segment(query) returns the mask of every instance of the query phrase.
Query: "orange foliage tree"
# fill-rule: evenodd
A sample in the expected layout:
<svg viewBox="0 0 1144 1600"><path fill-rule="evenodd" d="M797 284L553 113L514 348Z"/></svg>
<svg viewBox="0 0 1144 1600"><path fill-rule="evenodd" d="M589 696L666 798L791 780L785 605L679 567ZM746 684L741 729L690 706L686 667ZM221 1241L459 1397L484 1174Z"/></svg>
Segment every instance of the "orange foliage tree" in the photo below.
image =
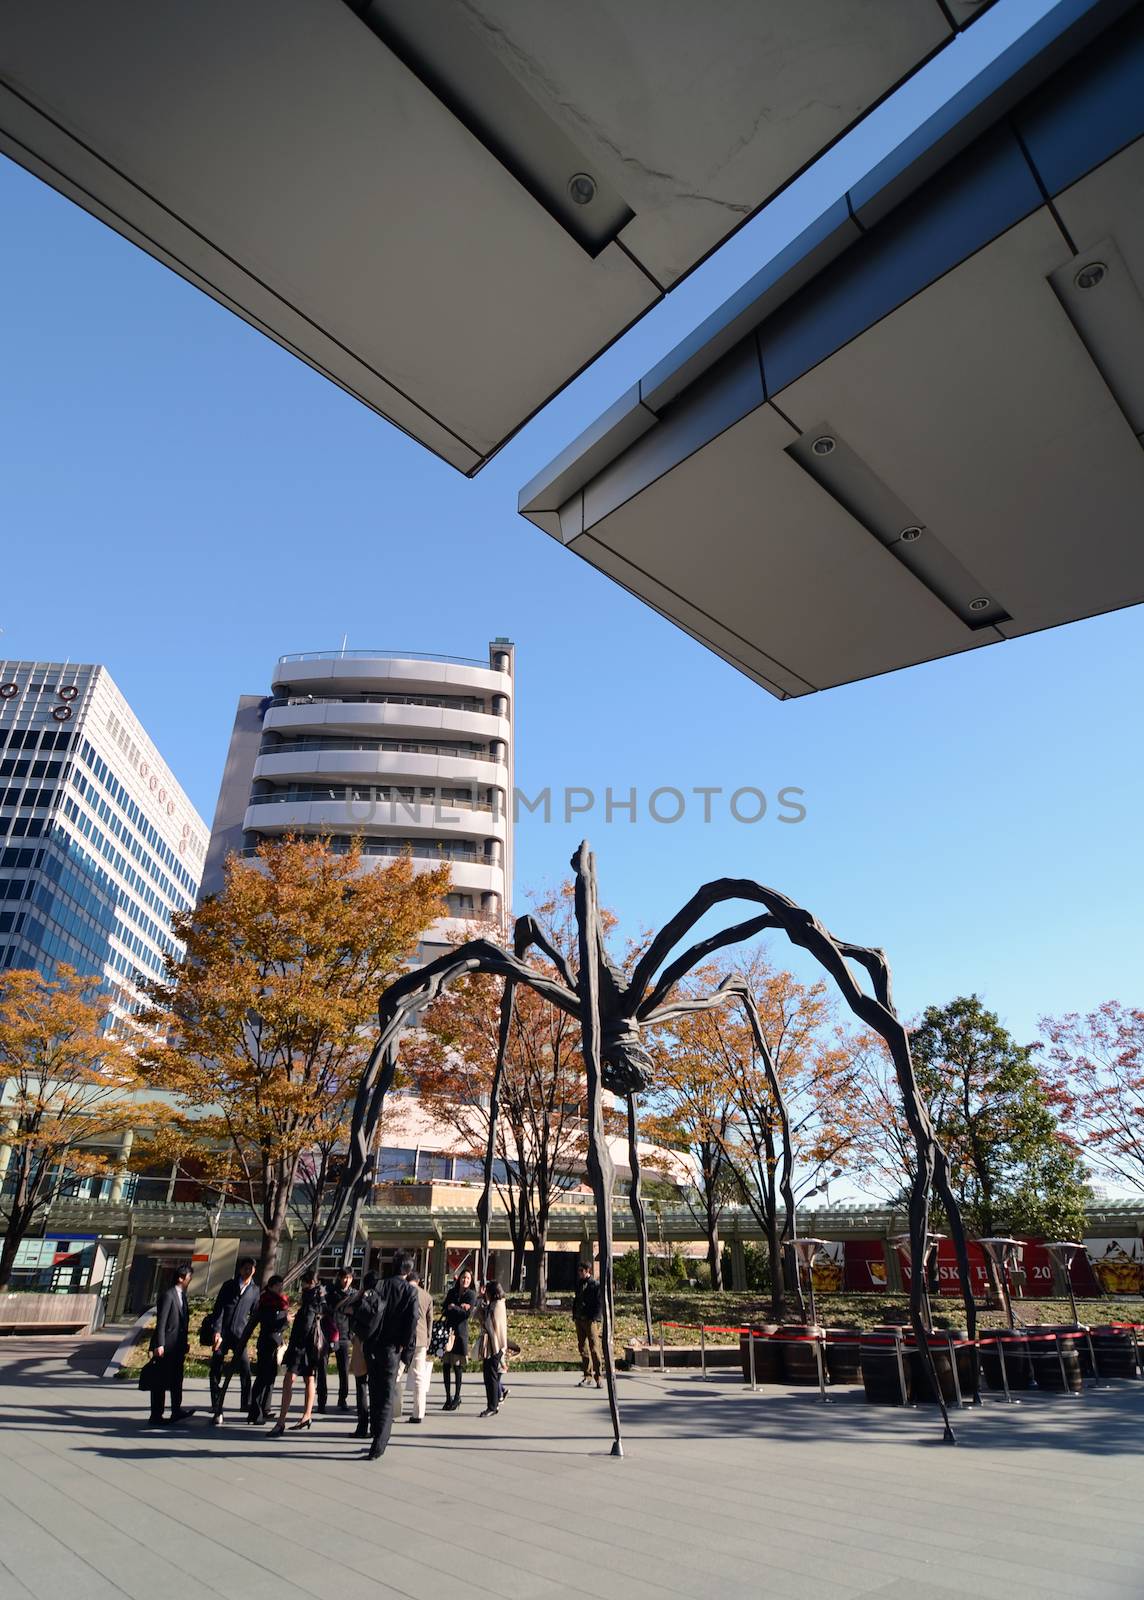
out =
<svg viewBox="0 0 1144 1600"><path fill-rule="evenodd" d="M695 1164L701 1209L708 1224L709 1259L718 1253L717 1219L728 1196L728 1171L738 1197L747 1205L764 1235L770 1268L772 1313L779 1320L785 1311L782 1247L787 1213L779 1187L782 1147L779 1111L746 1016L733 1001L721 1008L688 1016L672 1024L659 1043L659 1081L665 1086L657 1096L655 1131L666 1143L673 1127L682 1135ZM803 985L788 971L775 971L760 952L749 954L736 970L753 995L786 1106L791 1130L795 1199L818 1191L824 1171L835 1177L846 1164L861 1121L849 1092L855 1069L856 1044L839 1031L825 984ZM698 971L683 990L698 996L712 992L723 974L712 969ZM705 1146L717 1146L723 1161L715 1160Z"/></svg>
<svg viewBox="0 0 1144 1600"><path fill-rule="evenodd" d="M518 985L502 1080L495 1152L500 1164L496 1187L507 1212L513 1243L513 1288L522 1287L526 1244L533 1249L536 1273L532 1288L532 1303L543 1306L546 1294L545 1254L551 1209L562 1188L582 1171L586 1152L585 1071L580 1051L580 1030L574 1019L523 985ZM497 1054L502 981L478 974L452 986L423 1015L420 1031L403 1043L402 1062L428 1113L453 1131L457 1153L482 1161L488 1144L491 1108L490 1095ZM555 948L575 963L575 937L569 887L536 899L531 910ZM543 955L534 951L528 959L541 971L549 967Z"/></svg>
<svg viewBox="0 0 1144 1600"><path fill-rule="evenodd" d="M108 1171L118 1158L97 1147L115 1144L125 1132L144 1133L159 1117L159 1109L138 1098L143 1082L135 1056L123 1041L106 1031L107 1003L98 977L79 977L71 967L61 964L53 980L30 968L0 972L0 1145L8 1150L0 1210L7 1226L0 1256L0 1289L8 1287L18 1247L62 1183Z"/></svg>
<svg viewBox="0 0 1144 1600"><path fill-rule="evenodd" d="M169 961L166 981L151 986L152 1009L142 1019L158 1036L143 1054L149 1082L174 1094L179 1112L166 1136L174 1158L194 1167L221 1199L250 1206L262 1232L260 1276L275 1270L283 1227L301 1167L312 1178L315 1154L323 1172L372 1041L370 1029L380 992L414 957L419 938L433 918L442 915L450 877L447 867L416 874L408 857L385 869L367 870L358 840L344 853L335 853L323 838L286 838L259 846L260 870L233 856L227 863L224 888L174 924L187 949L183 962Z"/></svg>

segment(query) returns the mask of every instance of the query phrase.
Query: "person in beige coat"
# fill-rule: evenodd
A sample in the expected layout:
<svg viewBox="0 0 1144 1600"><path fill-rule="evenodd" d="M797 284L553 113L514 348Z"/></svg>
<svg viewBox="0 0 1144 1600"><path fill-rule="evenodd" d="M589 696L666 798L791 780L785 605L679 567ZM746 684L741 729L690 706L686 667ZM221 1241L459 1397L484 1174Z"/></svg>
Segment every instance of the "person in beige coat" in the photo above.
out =
<svg viewBox="0 0 1144 1600"><path fill-rule="evenodd" d="M478 1351L481 1360L486 1393L486 1410L480 1414L484 1417L496 1415L507 1392L502 1377L508 1346L507 1312L502 1289L496 1280L488 1280L483 1287L478 1309L480 1336Z"/></svg>
<svg viewBox="0 0 1144 1600"><path fill-rule="evenodd" d="M433 1299L421 1284L418 1273L410 1272L409 1281L417 1290L418 1306L414 1355L409 1367L403 1374L403 1390L412 1394L412 1413L407 1420L414 1424L422 1423L425 1415L427 1396L432 1374L432 1362L428 1354L433 1322Z"/></svg>

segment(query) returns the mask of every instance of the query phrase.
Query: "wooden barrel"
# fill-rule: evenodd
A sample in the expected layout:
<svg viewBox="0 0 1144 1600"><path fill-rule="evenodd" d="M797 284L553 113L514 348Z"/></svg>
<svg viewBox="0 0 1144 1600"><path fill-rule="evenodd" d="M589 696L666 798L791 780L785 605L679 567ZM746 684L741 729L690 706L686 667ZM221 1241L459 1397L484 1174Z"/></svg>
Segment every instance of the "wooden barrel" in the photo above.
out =
<svg viewBox="0 0 1144 1600"><path fill-rule="evenodd" d="M754 1346L754 1373L756 1383L779 1383L782 1379L781 1347L771 1341L771 1335L777 1331L777 1324L753 1325L749 1334L740 1333L740 1354L744 1382L749 1384L751 1380L751 1342Z"/></svg>
<svg viewBox="0 0 1144 1600"><path fill-rule="evenodd" d="M929 1334L928 1339L930 1353L942 1396L948 1406L957 1404L959 1383L962 1399L968 1398L974 1391L977 1354L975 1347L967 1342L964 1330L953 1329ZM919 1402L937 1402L927 1364L912 1334L905 1340L907 1364L913 1367L915 1399ZM955 1360L958 1384L954 1380L954 1364Z"/></svg>
<svg viewBox="0 0 1144 1600"><path fill-rule="evenodd" d="M830 1382L834 1384L857 1384L861 1382L860 1329L856 1326L830 1328L826 1329L825 1359Z"/></svg>
<svg viewBox="0 0 1144 1600"><path fill-rule="evenodd" d="M892 1331L874 1331L860 1335L860 1373L867 1401L874 1404L899 1405L913 1402L914 1371L904 1357L899 1365L899 1340ZM902 1386L903 1377L905 1384L905 1394L903 1399Z"/></svg>
<svg viewBox="0 0 1144 1600"><path fill-rule="evenodd" d="M786 1382L793 1385L818 1387L819 1382L818 1354L821 1348L817 1342L823 1331L818 1325L785 1325L780 1329L776 1340L782 1352L783 1375Z"/></svg>
<svg viewBox="0 0 1144 1600"><path fill-rule="evenodd" d="M988 1330L980 1335L981 1365L989 1390L1004 1391L1001 1351L1004 1355L1005 1373L1010 1391L1023 1391L1029 1389L1032 1373L1028 1340L1024 1333L1013 1330Z"/></svg>
<svg viewBox="0 0 1144 1600"><path fill-rule="evenodd" d="M1137 1345L1133 1338L1133 1326L1126 1324L1112 1324L1091 1328L1091 1338L1098 1373L1101 1379L1124 1378L1137 1378L1140 1374L1137 1359Z"/></svg>
<svg viewBox="0 0 1144 1600"><path fill-rule="evenodd" d="M1033 1379L1037 1387L1047 1392L1063 1392L1080 1393L1084 1387L1080 1346L1086 1335L1071 1328L1066 1329L1040 1328L1028 1334Z"/></svg>

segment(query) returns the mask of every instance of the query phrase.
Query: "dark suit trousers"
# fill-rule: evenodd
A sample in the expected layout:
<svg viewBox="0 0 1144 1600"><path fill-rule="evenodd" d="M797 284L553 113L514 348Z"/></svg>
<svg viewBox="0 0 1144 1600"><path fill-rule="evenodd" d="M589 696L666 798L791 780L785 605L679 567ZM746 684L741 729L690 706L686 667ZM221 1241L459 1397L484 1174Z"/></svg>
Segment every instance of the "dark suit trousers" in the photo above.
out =
<svg viewBox="0 0 1144 1600"><path fill-rule="evenodd" d="M251 1376L249 1352L245 1342L240 1343L224 1338L217 1351L212 1355L209 1374L212 1409L215 1413L221 1412L227 1388L234 1372L238 1373L240 1384L240 1402L244 1411L250 1407ZM229 1355L233 1363L231 1374L224 1374L224 1365Z"/></svg>
<svg viewBox="0 0 1144 1600"><path fill-rule="evenodd" d="M162 1387L157 1387L151 1390L151 1420L156 1422L162 1420L166 1396L170 1397L171 1415L175 1415L182 1406L183 1382L186 1351L166 1353L159 1361Z"/></svg>
<svg viewBox="0 0 1144 1600"><path fill-rule="evenodd" d="M277 1345L264 1345L260 1343L257 1350L249 1409L249 1414L259 1416L269 1415L272 1396L278 1372Z"/></svg>
<svg viewBox="0 0 1144 1600"><path fill-rule="evenodd" d="M401 1351L391 1347L383 1347L369 1361L368 1383L369 1387L370 1429L373 1440L384 1450L389 1441L395 1408L397 1380Z"/></svg>
<svg viewBox="0 0 1144 1600"><path fill-rule="evenodd" d="M317 1366L316 1375L316 1402L319 1409L325 1409L328 1402L328 1376L327 1369L329 1353L333 1355L338 1379L338 1406L347 1405L349 1390L349 1358L350 1352L349 1339L338 1341Z"/></svg>

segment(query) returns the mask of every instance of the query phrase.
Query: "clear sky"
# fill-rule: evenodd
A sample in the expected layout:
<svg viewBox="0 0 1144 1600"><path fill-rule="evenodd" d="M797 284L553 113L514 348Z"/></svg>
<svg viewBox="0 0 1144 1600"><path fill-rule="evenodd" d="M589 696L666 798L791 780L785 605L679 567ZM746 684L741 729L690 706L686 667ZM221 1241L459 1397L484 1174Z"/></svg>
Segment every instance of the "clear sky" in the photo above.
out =
<svg viewBox="0 0 1144 1600"><path fill-rule="evenodd" d="M516 516L517 488L929 110L1048 8L1043 0L1004 0L644 320L470 483L225 311L14 166L0 161L0 289L5 327L0 375L0 655L105 662L209 823L238 694L265 692L277 654L341 644L480 655L502 633L518 644L518 784L528 792L582 785L600 796L597 814L565 823L524 816L518 830L517 893L559 879L582 833L597 847L604 897L631 931L663 921L704 879L724 874L755 876L801 899L842 936L888 949L905 1012L975 989L1026 1039L1040 1014L1142 999L1140 798L1144 771L1138 686L1144 658L1144 612L1140 608L782 705ZM706 824L697 798L674 826L650 821L645 798L656 787L723 786ZM729 819L727 794L746 785L764 790L772 807L754 826ZM639 821L601 815L606 786L640 794ZM807 817L795 826L776 821L780 787L801 787Z"/></svg>

